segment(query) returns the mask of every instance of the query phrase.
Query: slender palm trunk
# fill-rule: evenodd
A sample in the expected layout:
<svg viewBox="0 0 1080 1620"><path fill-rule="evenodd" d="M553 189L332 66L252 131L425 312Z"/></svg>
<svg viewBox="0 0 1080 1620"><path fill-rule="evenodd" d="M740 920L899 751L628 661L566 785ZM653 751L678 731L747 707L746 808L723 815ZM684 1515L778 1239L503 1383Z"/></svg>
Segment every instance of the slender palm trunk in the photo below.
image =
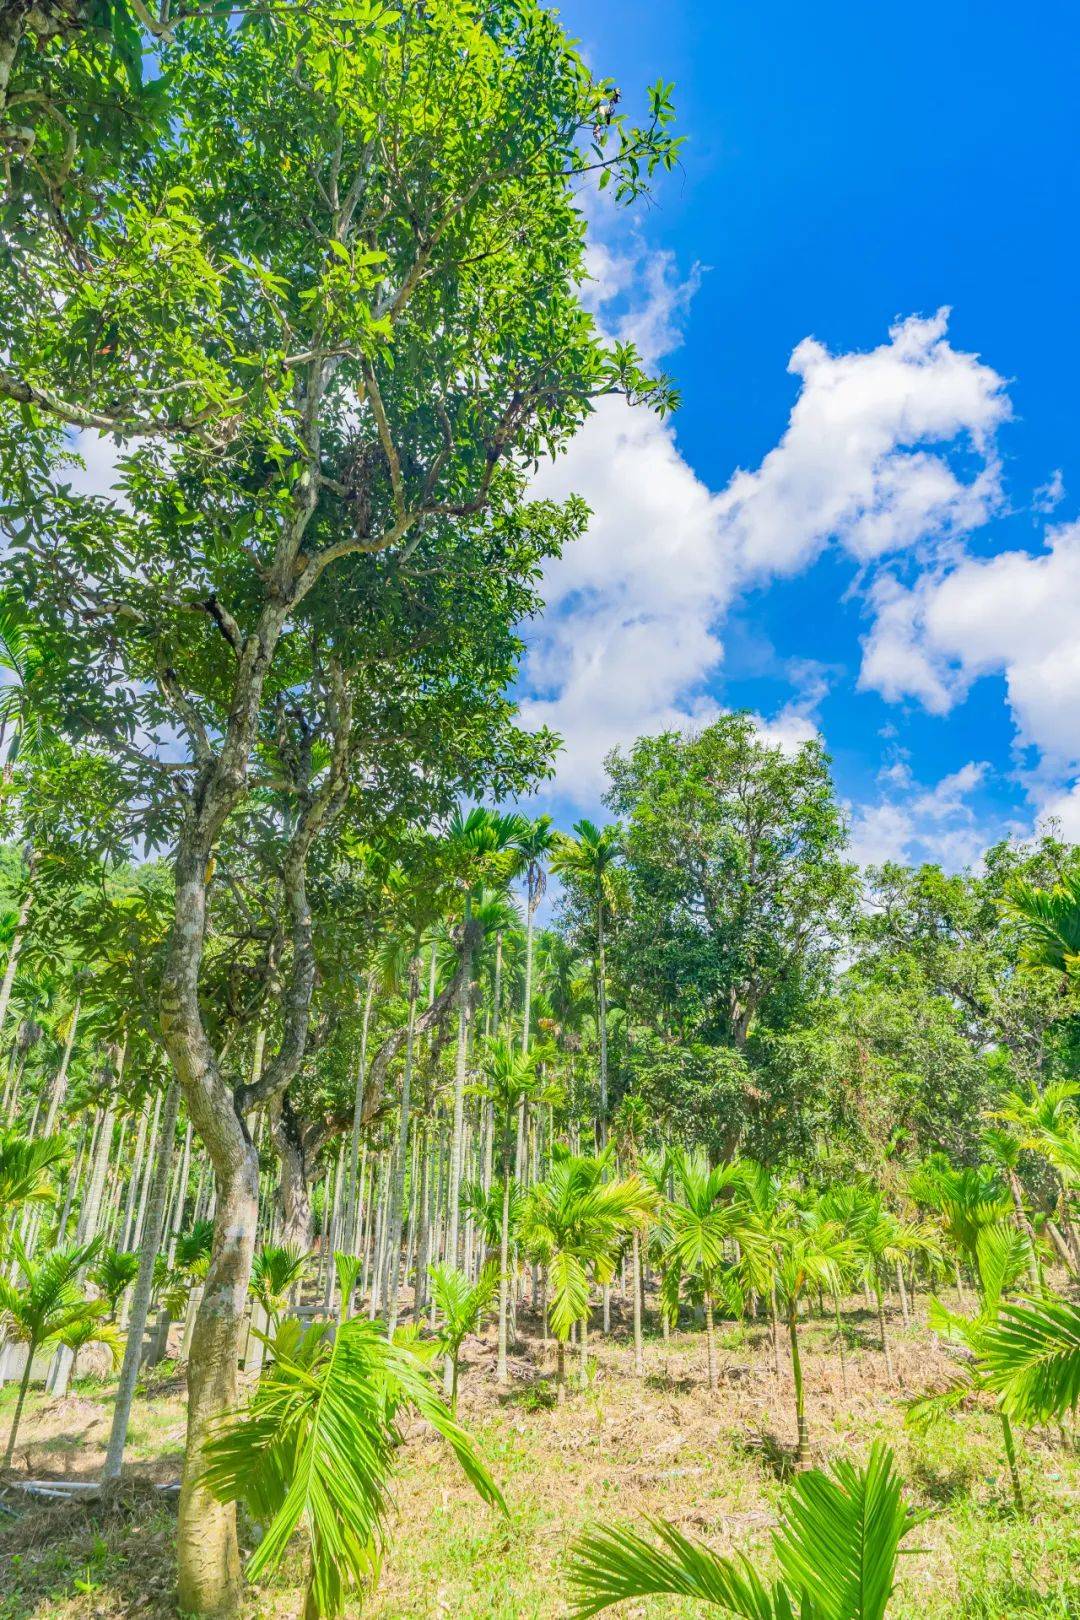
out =
<svg viewBox="0 0 1080 1620"><path fill-rule="evenodd" d="M599 1114L597 1131L599 1147L603 1149L607 1139L608 1091L607 997L606 992L606 959L603 914L603 888L602 877L598 877L597 926L598 953L597 958L597 986L600 1064Z"/></svg>
<svg viewBox="0 0 1080 1620"><path fill-rule="evenodd" d="M895 1382L895 1374L887 1329L884 1305L884 1293L880 1279L877 1280L876 1299L882 1350L884 1356L887 1374L891 1382Z"/></svg>
<svg viewBox="0 0 1080 1620"><path fill-rule="evenodd" d="M805 1412L804 1384L794 1303L790 1303L788 1310L788 1327L795 1397L797 1428L797 1444L796 1467L801 1471L809 1466L808 1433Z"/></svg>
<svg viewBox="0 0 1080 1620"><path fill-rule="evenodd" d="M389 1268L388 1337L392 1337L397 1324L401 1278L400 1256L406 1171L408 1157L411 1096L414 1056L416 1010L419 991L418 964L414 959L409 968L408 1024L399 1121L397 1160L392 1196L389 1248Z"/></svg>
<svg viewBox="0 0 1080 1620"><path fill-rule="evenodd" d="M464 1130L464 1099L471 1005L471 899L466 893L464 906L463 967L458 1003L458 1027L453 1098L453 1116L449 1175L447 1231L445 1264L456 1266L458 1262L459 1213L463 1160Z"/></svg>
<svg viewBox="0 0 1080 1620"><path fill-rule="evenodd" d="M11 996L16 970L24 939L29 914L32 902L32 892L28 892L19 910L18 919L10 944L3 978L0 982L0 1036L3 1031ZM31 876L34 862L31 858Z"/></svg>
<svg viewBox="0 0 1080 1620"><path fill-rule="evenodd" d="M527 900L525 973L523 1003L522 1049L524 1054L528 1054L530 1044L533 959L534 917L537 904L535 881L530 874Z"/></svg>
<svg viewBox="0 0 1080 1620"><path fill-rule="evenodd" d="M580 1387L583 1389L587 1388L588 1380L588 1309L585 1314L580 1320L579 1326L580 1332Z"/></svg>
<svg viewBox="0 0 1080 1620"><path fill-rule="evenodd" d="M895 1266L898 1290L901 1303L902 1318L905 1327L909 1327L911 1322L911 1315L901 1260L897 1259Z"/></svg>
<svg viewBox="0 0 1080 1620"><path fill-rule="evenodd" d="M504 1140L503 1163L503 1194L500 1236L500 1269L499 1292L497 1382L505 1385L508 1381L507 1348L508 1331L509 1261L509 1221L511 1185L508 1144Z"/></svg>
<svg viewBox="0 0 1080 1620"><path fill-rule="evenodd" d="M79 1020L82 999L77 999L74 1008L60 1066L50 1091L48 1107L42 1135L48 1136L53 1133L60 1108L66 1095L69 1068Z"/></svg>
<svg viewBox="0 0 1080 1620"><path fill-rule="evenodd" d="M361 1029L360 1051L357 1068L349 1156L349 1176L344 1227L343 1248L350 1253L356 1252L359 1205L358 1163L366 1074L366 1060L368 1033L375 988L375 977L372 973L368 976Z"/></svg>
<svg viewBox="0 0 1080 1620"><path fill-rule="evenodd" d="M841 1370L842 1387L845 1398L849 1395L848 1386L846 1358L843 1329L841 1320L839 1298L834 1293L833 1298L837 1337L837 1341Z"/></svg>
<svg viewBox="0 0 1080 1620"><path fill-rule="evenodd" d="M10 1468L12 1464L18 1431L29 1386L36 1344L32 1339L27 1346L27 1359L21 1380L3 1464L4 1468Z"/></svg>
<svg viewBox="0 0 1080 1620"><path fill-rule="evenodd" d="M640 1235L635 1228L632 1238L633 1331L634 1333L635 1375L642 1379L645 1373L642 1316L642 1287Z"/></svg>
<svg viewBox="0 0 1080 1620"><path fill-rule="evenodd" d="M103 1481L118 1478L121 1471L135 1387L141 1361L144 1335L152 1296L155 1262L161 1242L179 1102L179 1087L174 1079L168 1088L161 1125L160 1145L152 1172L152 1188L140 1246L138 1271L133 1291L124 1355L113 1413L112 1427L102 1474Z"/></svg>
<svg viewBox="0 0 1080 1620"><path fill-rule="evenodd" d="M713 1391L716 1387L715 1344L713 1300L711 1293L707 1291L704 1296L707 1351L707 1379L709 1391Z"/></svg>
<svg viewBox="0 0 1080 1620"><path fill-rule="evenodd" d="M1025 1504L1017 1460L1013 1432L1009 1417L1002 1411L1000 1415L1002 1424L1004 1445L1015 1506L1019 1515L1024 1516L1026 1512Z"/></svg>
<svg viewBox="0 0 1080 1620"><path fill-rule="evenodd" d="M1033 1288L1037 1291L1041 1289L1041 1280L1036 1252L1035 1234L1024 1207L1021 1184L1015 1169L1009 1168L1008 1177L1017 1227L1027 1238L1029 1247L1028 1262L1029 1278Z"/></svg>

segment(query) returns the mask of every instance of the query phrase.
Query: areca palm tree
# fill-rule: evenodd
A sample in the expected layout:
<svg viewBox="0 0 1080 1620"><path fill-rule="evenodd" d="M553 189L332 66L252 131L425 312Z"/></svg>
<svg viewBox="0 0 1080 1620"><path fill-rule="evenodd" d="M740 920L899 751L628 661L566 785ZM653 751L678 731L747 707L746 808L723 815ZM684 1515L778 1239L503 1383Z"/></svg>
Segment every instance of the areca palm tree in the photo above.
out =
<svg viewBox="0 0 1080 1620"><path fill-rule="evenodd" d="M17 1129L0 1130L0 1259L4 1257L9 1228L18 1209L25 1204L44 1204L52 1201L56 1194L55 1172L64 1162L69 1151L63 1135L50 1135L31 1140Z"/></svg>
<svg viewBox="0 0 1080 1620"><path fill-rule="evenodd" d="M1020 1146L1043 1156L1053 1166L1060 1191L1059 1209L1066 1242L1054 1227L1050 1232L1060 1256L1074 1275L1080 1274L1080 1244L1068 1208L1069 1191L1080 1188L1080 1115L1077 1108L1080 1084L1074 1081L1052 1081L1041 1089L1032 1081L1025 1092L1013 1091L1006 1094L993 1116L1017 1132Z"/></svg>
<svg viewBox="0 0 1080 1620"><path fill-rule="evenodd" d="M79 1355L87 1346L94 1343L102 1345L108 1352L113 1370L119 1367L123 1355L124 1339L114 1321L106 1317L98 1310L91 1310L73 1322L58 1337L58 1341L73 1353L69 1377L71 1383L75 1380Z"/></svg>
<svg viewBox="0 0 1080 1620"><path fill-rule="evenodd" d="M1054 1295L1036 1300L1021 1300L1003 1305L981 1340L981 1368L987 1387L998 1395L1006 1416L1026 1422L1043 1422L1061 1417L1080 1408L1080 1303Z"/></svg>
<svg viewBox="0 0 1080 1620"><path fill-rule="evenodd" d="M65 1334L88 1316L101 1323L97 1305L86 1298L80 1283L81 1274L99 1250L99 1240L53 1249L39 1261L32 1260L17 1237L12 1244L22 1277L20 1285L0 1277L0 1322L8 1338L27 1345L27 1356L12 1421L3 1466L11 1465L35 1356L40 1348L60 1342Z"/></svg>
<svg viewBox="0 0 1080 1620"><path fill-rule="evenodd" d="M534 925L535 912L546 889L545 861L555 848L557 836L552 827L552 818L545 814L531 821L526 821L514 835L513 844L522 859L526 884L526 945L523 1008L522 1051L528 1054L531 1037Z"/></svg>
<svg viewBox="0 0 1080 1620"><path fill-rule="evenodd" d="M274 1572L298 1528L306 1530L310 1560L303 1615L308 1620L340 1615L349 1597L375 1576L385 1536L390 1483L400 1442L399 1413L413 1408L447 1441L471 1483L485 1501L505 1512L503 1498L471 1440L436 1394L428 1366L410 1350L386 1339L381 1324L354 1317L341 1324L286 1322L273 1340L273 1363L258 1384L247 1409L207 1447L207 1485L222 1501L242 1501L265 1532L246 1569L249 1580Z"/></svg>
<svg viewBox="0 0 1080 1620"><path fill-rule="evenodd" d="M1016 1508L1022 1515L1025 1507L1009 1407L1000 1385L992 1381L984 1359L993 1343L1007 1292L1015 1287L1028 1268L1028 1242L1009 1220L981 1228L976 1243L977 1271L980 1284L980 1309L974 1318L951 1312L938 1299L932 1299L929 1320L934 1331L966 1352L966 1359L958 1367L952 1382L943 1392L914 1401L908 1410L908 1421L914 1428L926 1428L961 1404L973 1393L996 1390L1005 1453Z"/></svg>
<svg viewBox="0 0 1080 1620"><path fill-rule="evenodd" d="M582 1383L586 1380L590 1281L610 1282L620 1245L636 1224L640 1225L655 1207L655 1194L637 1174L606 1182L601 1179L611 1158L609 1152L597 1157L570 1154L566 1149L556 1151L549 1175L530 1190L521 1219L524 1247L548 1268L550 1325L557 1341L559 1398L565 1393L565 1348L575 1324L580 1324Z"/></svg>
<svg viewBox="0 0 1080 1620"><path fill-rule="evenodd" d="M663 1289L664 1307L671 1321L676 1321L681 1285L686 1278L699 1289L705 1313L708 1387L716 1386L714 1308L717 1294L730 1274L728 1247L734 1240L744 1247L759 1241L759 1231L749 1205L737 1195L743 1188L740 1166L731 1164L710 1168L704 1157L678 1154L673 1157L674 1177L682 1200L667 1204L664 1218L670 1233Z"/></svg>
<svg viewBox="0 0 1080 1620"><path fill-rule="evenodd" d="M265 1313L272 1330L276 1330L292 1289L303 1279L307 1268L308 1256L295 1247L284 1245L268 1245L256 1252L253 1260L250 1284L250 1291Z"/></svg>
<svg viewBox="0 0 1080 1620"><path fill-rule="evenodd" d="M450 1370L449 1389L451 1412L456 1413L461 1346L467 1336L478 1331L500 1284L500 1271L495 1263L489 1262L482 1269L477 1282L471 1286L465 1273L454 1267L434 1265L429 1268L434 1298L441 1318L438 1340Z"/></svg>
<svg viewBox="0 0 1080 1620"><path fill-rule="evenodd" d="M611 825L601 829L587 819L581 819L573 825L574 837L559 835L551 865L554 871L578 884L595 910L595 978L596 1012L599 1041L599 1091L598 1140L600 1148L606 1144L608 1105L608 1049L605 916L607 911L610 874L621 852L621 834L618 827Z"/></svg>
<svg viewBox="0 0 1080 1620"><path fill-rule="evenodd" d="M115 1248L107 1248L89 1274L91 1282L99 1289L107 1305L109 1320L115 1322L121 1298L134 1282L139 1268L139 1256L133 1252L123 1252Z"/></svg>
<svg viewBox="0 0 1080 1620"><path fill-rule="evenodd" d="M857 1216L854 1226L855 1237L862 1254L866 1279L873 1291L876 1302L882 1351L890 1381L895 1377L885 1313L884 1296L887 1268L896 1265L913 1256L931 1259L941 1257L940 1240L933 1226L926 1222L903 1218L886 1208L879 1194L866 1192L861 1213Z"/></svg>
<svg viewBox="0 0 1080 1620"><path fill-rule="evenodd" d="M780 1230L774 1250L773 1270L778 1295L786 1318L795 1398L797 1435L796 1467L801 1470L808 1466L809 1450L804 1384L798 1333L798 1312L802 1302L814 1289L826 1287L838 1295L844 1279L854 1268L857 1261L856 1244L838 1224L821 1221L807 1225L795 1216Z"/></svg>
<svg viewBox="0 0 1080 1620"><path fill-rule="evenodd" d="M517 1051L505 1038L489 1043L484 1060L485 1082L481 1091L491 1102L499 1135L502 1196L499 1242L499 1291L497 1380L504 1385L508 1380L507 1357L510 1222L513 1188L511 1149L515 1124L521 1111L550 1094L550 1090L527 1053Z"/></svg>
<svg viewBox="0 0 1080 1620"><path fill-rule="evenodd" d="M1024 937L1023 958L1026 966L1033 969L1046 969L1062 974L1075 973L1080 965L1080 871L1065 874L1052 888L1044 889L1019 879L1012 881L1003 904L1004 909L1021 924Z"/></svg>
<svg viewBox="0 0 1080 1620"><path fill-rule="evenodd" d="M903 1539L927 1516L906 1506L890 1449L876 1442L864 1468L841 1459L829 1473L815 1470L799 1475L787 1493L772 1546L782 1575L767 1587L747 1558L722 1558L664 1521L652 1521L655 1541L621 1528L593 1529L575 1542L571 1566L575 1620L586 1620L614 1603L655 1594L669 1594L697 1599L745 1620L883 1620L894 1588L897 1559Z"/></svg>
<svg viewBox="0 0 1080 1620"><path fill-rule="evenodd" d="M450 1265L457 1261L464 1130L464 1099L472 992L472 962L478 931L473 918L473 908L486 882L504 889L521 868L522 856L514 841L524 833L524 819L517 815L505 815L478 807L463 815L458 810L451 819L446 844L448 864L455 873L462 897L461 986L458 999L458 1023L453 1098L446 1253Z"/></svg>

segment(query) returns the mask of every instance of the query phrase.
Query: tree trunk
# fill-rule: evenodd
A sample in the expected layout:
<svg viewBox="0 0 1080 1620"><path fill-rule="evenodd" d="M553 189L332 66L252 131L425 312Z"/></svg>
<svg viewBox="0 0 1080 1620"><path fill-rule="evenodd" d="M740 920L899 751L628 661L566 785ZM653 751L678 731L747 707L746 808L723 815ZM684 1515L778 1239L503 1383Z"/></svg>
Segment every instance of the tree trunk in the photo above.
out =
<svg viewBox="0 0 1080 1620"><path fill-rule="evenodd" d="M392 1192L389 1252L388 1338L392 1336L397 1324L401 1278L401 1244L406 1173L408 1158L416 1008L419 991L418 964L414 959L409 965L408 998L408 1025L399 1119L397 1162Z"/></svg>
<svg viewBox="0 0 1080 1620"><path fill-rule="evenodd" d="M635 1361L635 1375L642 1379L645 1373L642 1316L642 1285L640 1243L640 1235L635 1228L632 1238L632 1248L633 1324Z"/></svg>
<svg viewBox="0 0 1080 1620"><path fill-rule="evenodd" d="M112 1426L102 1476L103 1481L118 1478L121 1472L133 1397L140 1365L145 1331L153 1289L155 1260L160 1250L179 1102L179 1086L173 1079L166 1094L159 1150L152 1168L152 1186L139 1255L139 1268L134 1286L123 1360L113 1414Z"/></svg>
<svg viewBox="0 0 1080 1620"><path fill-rule="evenodd" d="M497 1381L504 1386L508 1381L507 1348L508 1333L509 1257L509 1220L511 1185L508 1144L504 1140L503 1169L503 1194L500 1239L500 1265L497 1366Z"/></svg>
<svg viewBox="0 0 1080 1620"><path fill-rule="evenodd" d="M602 876L598 876L597 925L598 952L597 959L597 987L600 1063L599 1111L597 1135L598 1145L601 1151L607 1142L608 1090L607 1004L606 987L606 959L603 917L603 891Z"/></svg>
<svg viewBox="0 0 1080 1620"><path fill-rule="evenodd" d="M281 1242L308 1255L313 1248L313 1215L309 1187L309 1175L301 1127L285 1094L272 1099L270 1110L272 1140L280 1165L279 1194L281 1217Z"/></svg>
<svg viewBox="0 0 1080 1620"><path fill-rule="evenodd" d="M707 1354L707 1379L709 1391L713 1391L716 1387L714 1316L712 1295L706 1291L705 1298L705 1311Z"/></svg>
<svg viewBox="0 0 1080 1620"><path fill-rule="evenodd" d="M16 927L11 940L3 978L0 982L0 1036L3 1033L17 966L25 935L26 926L32 902L32 894L29 890L20 907ZM33 869L33 860L31 860L31 878Z"/></svg>
<svg viewBox="0 0 1080 1620"><path fill-rule="evenodd" d="M1014 1501L1018 1514L1023 1517L1026 1512L1021 1480L1018 1468L1011 1421L1003 1410L1000 1414L1002 1424L1004 1444Z"/></svg>
<svg viewBox="0 0 1080 1620"><path fill-rule="evenodd" d="M150 1114L150 1098L146 1097L140 1112L134 1153L126 1195L124 1219L119 1241L120 1250L127 1253L134 1245L132 1240L135 1218L136 1204L146 1169L147 1131Z"/></svg>
<svg viewBox="0 0 1080 1620"><path fill-rule="evenodd" d="M1036 1250L1035 1234L1024 1207L1021 1184L1017 1172L1011 1167L1008 1172L1008 1178L1013 1201L1017 1227L1027 1238L1029 1246L1028 1271L1033 1289L1037 1292L1041 1287L1041 1281Z"/></svg>
<svg viewBox="0 0 1080 1620"><path fill-rule="evenodd" d="M796 1466L800 1471L806 1469L809 1465L808 1433L805 1412L804 1384L795 1311L793 1304L788 1310L788 1325L796 1408L797 1428L797 1443Z"/></svg>
<svg viewBox="0 0 1080 1620"><path fill-rule="evenodd" d="M60 1066L51 1088L43 1135L48 1136L53 1133L60 1108L66 1095L69 1067L80 1015L81 1001L77 999L73 1012Z"/></svg>
<svg viewBox="0 0 1080 1620"><path fill-rule="evenodd" d="M833 1297L837 1335L837 1342L841 1368L842 1388L845 1399L848 1395L848 1385L846 1359L843 1330L840 1312L839 1298L834 1293Z"/></svg>
<svg viewBox="0 0 1080 1620"><path fill-rule="evenodd" d="M349 1154L349 1176L344 1227L343 1248L350 1253L357 1253L359 1202L358 1161L367 1065L366 1059L368 1034L375 988L375 974L370 972L367 981L362 1022L360 1048L355 1085L353 1115Z"/></svg>
<svg viewBox="0 0 1080 1620"><path fill-rule="evenodd" d="M183 1611L206 1616L229 1615L237 1609L242 1588L235 1505L218 1502L201 1482L204 1448L221 1416L236 1410L238 1364L258 1212L258 1157L245 1130L244 1147L233 1173L218 1176L213 1254L195 1324L188 1367L188 1409L187 1442L178 1521L179 1604Z"/></svg>
<svg viewBox="0 0 1080 1620"><path fill-rule="evenodd" d="M588 1310L580 1320L579 1326L580 1332L580 1386L582 1390L586 1389L588 1384Z"/></svg>
<svg viewBox="0 0 1080 1620"><path fill-rule="evenodd" d="M31 1340L27 1346L27 1359L21 1380L3 1464L4 1468L10 1468L12 1465L17 1436L31 1376L32 1367L36 1345Z"/></svg>
<svg viewBox="0 0 1080 1620"><path fill-rule="evenodd" d="M882 1349L884 1356L887 1374L891 1382L895 1382L895 1375L886 1323L883 1291L879 1282L877 1294L877 1307Z"/></svg>
<svg viewBox="0 0 1080 1620"><path fill-rule="evenodd" d="M471 969L472 949L470 923L471 919L471 899L466 894L464 910L463 968L459 990L458 1029L453 1098L453 1116L448 1195L448 1219L445 1263L455 1267L458 1262L459 1212L464 1130L464 1098L469 1027L471 1012Z"/></svg>

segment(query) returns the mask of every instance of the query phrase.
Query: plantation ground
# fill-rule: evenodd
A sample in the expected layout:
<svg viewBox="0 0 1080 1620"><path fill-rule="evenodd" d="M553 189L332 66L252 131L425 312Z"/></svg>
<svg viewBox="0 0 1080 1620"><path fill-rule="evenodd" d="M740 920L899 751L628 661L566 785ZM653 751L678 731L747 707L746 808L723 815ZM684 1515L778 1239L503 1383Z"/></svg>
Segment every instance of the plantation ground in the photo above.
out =
<svg viewBox="0 0 1080 1620"><path fill-rule="evenodd" d="M396 1488L391 1547L378 1591L362 1611L369 1620L482 1620L533 1620L565 1614L565 1552L574 1533L587 1522L663 1515L719 1551L747 1550L764 1566L794 1430L789 1373L776 1382L765 1329L720 1329L720 1390L705 1390L705 1344L699 1332L648 1340L646 1384L632 1378L632 1350L621 1324L608 1341L594 1333L592 1382L560 1408L546 1407L542 1351L525 1324L511 1396L495 1388L493 1338L468 1341L460 1414L481 1439L511 1509L507 1525L478 1504L443 1448L417 1425L408 1434ZM912 1502L935 1513L911 1538L890 1620L1080 1620L1080 1454L1054 1434L1027 1434L1020 1462L1031 1511L1024 1522L1013 1516L994 1416L971 1410L924 1440L904 1431L903 1397L945 1382L950 1361L924 1329L892 1328L899 1389L889 1383L876 1339L876 1320L852 1305L847 1324L849 1394L845 1396L832 1330L812 1322L803 1326L808 1406L816 1460L863 1453L876 1437L895 1447ZM182 1381L167 1367L136 1402L131 1439L132 1481L107 1505L24 1509L15 1492L6 1489L0 1539L0 1620L109 1620L172 1615L172 1511L150 1487L179 1477L184 1422ZM19 1445L20 1461L33 1477L93 1477L103 1458L111 1410L112 1386L86 1381L63 1403L33 1398ZM281 1579L249 1595L249 1620L283 1620L299 1611L300 1552ZM698 1606L669 1600L626 1607L626 1617L703 1615ZM0 1434L7 1428L15 1391L0 1390Z"/></svg>

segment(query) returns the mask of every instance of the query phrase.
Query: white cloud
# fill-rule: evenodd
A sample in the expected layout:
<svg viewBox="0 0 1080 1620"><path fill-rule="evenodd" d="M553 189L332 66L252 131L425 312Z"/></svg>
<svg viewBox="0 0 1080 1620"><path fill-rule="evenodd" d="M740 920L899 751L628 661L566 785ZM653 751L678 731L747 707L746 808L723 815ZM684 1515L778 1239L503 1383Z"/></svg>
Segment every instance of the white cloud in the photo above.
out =
<svg viewBox="0 0 1080 1620"><path fill-rule="evenodd" d="M1046 515L1055 510L1065 496L1065 490L1062 469L1055 469L1049 480L1034 491L1032 503L1033 511Z"/></svg>
<svg viewBox="0 0 1080 1620"><path fill-rule="evenodd" d="M860 684L892 700L912 695L936 713L947 713L981 675L1002 674L1020 743L1038 748L1045 768L1063 773L1080 762L1080 637L1075 606L1080 599L1080 522L1050 530L1044 552L1009 551L988 559L961 556L943 567L925 572L910 589L893 580L881 580L874 600L878 616L865 645Z"/></svg>
<svg viewBox="0 0 1080 1620"><path fill-rule="evenodd" d="M970 762L941 778L930 788L919 786L905 763L897 762L879 774L888 791L879 803L848 808L851 858L861 866L881 864L886 861L934 861L953 871L976 862L989 839L988 829L980 824L967 798L982 785L990 768L985 762Z"/></svg>
<svg viewBox="0 0 1080 1620"><path fill-rule="evenodd" d="M737 471L720 499L726 541L735 548L743 575L791 574L807 566L832 538L863 563L922 541L961 533L984 522L1000 501L999 468L993 448L993 433L1010 412L1001 377L973 356L953 349L946 339L947 310L929 319L914 317L892 326L888 342L867 353L832 354L810 337L796 347L788 367L803 383L784 435L756 472ZM953 447L958 439L971 447L981 463L970 483L958 479L945 457L926 446Z"/></svg>
<svg viewBox="0 0 1080 1620"><path fill-rule="evenodd" d="M523 683L523 717L528 724L547 723L565 737L558 792L591 804L603 785L603 755L644 732L704 722L719 710L709 686L723 663L720 627L734 596L754 583L806 567L832 541L844 547L860 564L917 544L949 545L998 506L1001 496L993 433L1010 412L1001 378L974 356L954 350L946 339L946 311L929 319L913 318L893 326L888 341L870 352L832 355L813 338L798 344L790 363L802 386L781 440L754 471L737 470L721 492L712 493L681 455L672 425L614 399L604 401L562 459L540 471L535 488L545 498L581 493L594 514L587 536L546 571L546 613L532 632ZM601 242L593 248L594 302L609 329L635 338L652 358L675 342L695 283L680 282L671 255L618 254ZM765 733L789 746L816 733L816 705L797 696L762 724ZM955 475L946 456L959 443L975 466L967 482Z"/></svg>

